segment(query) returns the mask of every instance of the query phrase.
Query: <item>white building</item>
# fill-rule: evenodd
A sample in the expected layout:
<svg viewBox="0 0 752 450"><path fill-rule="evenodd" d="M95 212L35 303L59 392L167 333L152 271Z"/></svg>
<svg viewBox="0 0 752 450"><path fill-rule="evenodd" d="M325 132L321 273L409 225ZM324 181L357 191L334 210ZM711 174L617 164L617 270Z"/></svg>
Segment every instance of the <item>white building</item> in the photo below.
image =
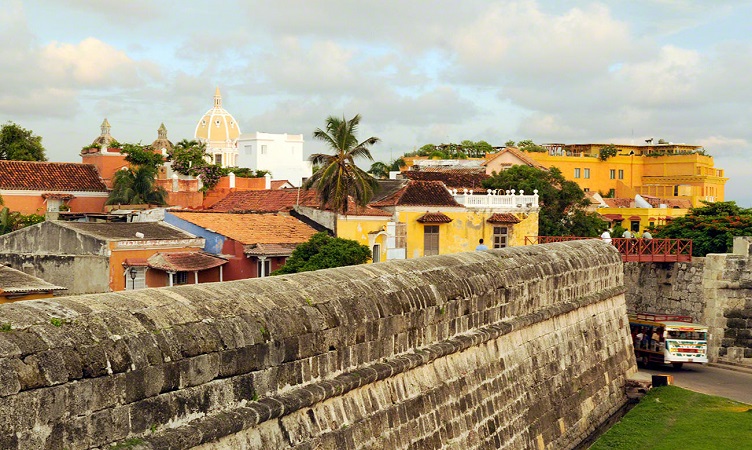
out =
<svg viewBox="0 0 752 450"><path fill-rule="evenodd" d="M312 176L312 165L303 154L303 134L275 134L256 132L240 135L238 139L238 147L237 166L249 168L255 170L266 170L270 172L274 180L287 180L296 186L301 186L303 179Z"/></svg>
<svg viewBox="0 0 752 450"><path fill-rule="evenodd" d="M214 97L214 106L206 112L198 122L195 131L194 137L198 141L206 144L206 151L211 157L213 163L226 167L237 167L236 157L238 153L237 144L238 137L241 133L238 125L233 116L222 107L222 100L219 87L217 87Z"/></svg>

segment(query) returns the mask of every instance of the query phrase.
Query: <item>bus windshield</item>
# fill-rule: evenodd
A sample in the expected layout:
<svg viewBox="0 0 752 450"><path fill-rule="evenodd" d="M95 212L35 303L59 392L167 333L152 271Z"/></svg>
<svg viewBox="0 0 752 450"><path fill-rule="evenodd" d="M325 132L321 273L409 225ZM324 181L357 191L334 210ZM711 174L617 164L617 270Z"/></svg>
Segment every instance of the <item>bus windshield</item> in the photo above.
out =
<svg viewBox="0 0 752 450"><path fill-rule="evenodd" d="M667 333L667 339L702 340L706 340L706 332L696 331L688 331L668 330Z"/></svg>

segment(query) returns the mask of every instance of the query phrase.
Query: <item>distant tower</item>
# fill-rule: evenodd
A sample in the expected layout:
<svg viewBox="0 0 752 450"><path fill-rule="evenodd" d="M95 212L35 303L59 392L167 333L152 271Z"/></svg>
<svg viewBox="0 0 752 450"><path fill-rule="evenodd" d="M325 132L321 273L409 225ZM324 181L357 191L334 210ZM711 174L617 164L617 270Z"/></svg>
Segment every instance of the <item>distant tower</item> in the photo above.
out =
<svg viewBox="0 0 752 450"><path fill-rule="evenodd" d="M152 151L165 157L173 150L173 144L167 137L167 130L163 122L158 129L158 138L152 143L150 147ZM168 177L168 162L159 167L158 176L161 179Z"/></svg>
<svg viewBox="0 0 752 450"><path fill-rule="evenodd" d="M94 140L90 146L82 149L80 155L84 164L92 164L96 166L103 180L108 187L112 187L112 178L116 171L124 167L128 167L128 163L125 160L125 155L120 153L120 149L112 146L117 146L117 141L110 135L111 125L105 117L100 127L101 134Z"/></svg>
<svg viewBox="0 0 752 450"><path fill-rule="evenodd" d="M212 157L212 162L220 165L223 167L235 167L238 152L237 145L237 140L240 134L240 130L238 125L233 116L222 107L222 98L219 88L217 86L214 97L214 106L205 113L196 126L194 137L200 142L205 143L207 152Z"/></svg>
<svg viewBox="0 0 752 450"><path fill-rule="evenodd" d="M92 147L96 146L100 148L104 153L111 144L116 141L110 134L111 127L106 117L102 123L100 127L101 133L92 143Z"/></svg>

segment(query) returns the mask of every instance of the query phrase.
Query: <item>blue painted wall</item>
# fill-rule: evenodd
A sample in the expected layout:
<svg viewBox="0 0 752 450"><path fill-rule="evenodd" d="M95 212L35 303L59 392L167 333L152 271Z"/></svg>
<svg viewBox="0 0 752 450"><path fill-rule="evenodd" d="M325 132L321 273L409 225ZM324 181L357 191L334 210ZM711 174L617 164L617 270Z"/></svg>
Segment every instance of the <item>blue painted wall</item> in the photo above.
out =
<svg viewBox="0 0 752 450"><path fill-rule="evenodd" d="M205 245L203 250L209 253L220 255L226 238L222 235L209 230L179 218L168 212L166 212L164 221L185 231L205 239Z"/></svg>

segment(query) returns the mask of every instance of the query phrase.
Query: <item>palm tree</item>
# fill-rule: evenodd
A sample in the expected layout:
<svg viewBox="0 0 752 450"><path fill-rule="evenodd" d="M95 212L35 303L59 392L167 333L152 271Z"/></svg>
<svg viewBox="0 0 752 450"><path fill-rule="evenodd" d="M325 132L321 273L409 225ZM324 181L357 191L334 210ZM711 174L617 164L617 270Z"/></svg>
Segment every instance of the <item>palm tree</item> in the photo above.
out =
<svg viewBox="0 0 752 450"><path fill-rule="evenodd" d="M379 138L371 137L359 143L356 136L361 116L356 114L351 120L331 116L326 119L326 130L318 129L312 134L314 138L325 142L335 154L313 154L309 158L313 165L321 167L305 182L304 189L314 188L319 194L323 205L331 207L335 211L346 214L348 206L348 196L352 197L358 205L365 206L373 195L373 191L377 184L376 180L367 173L355 165L354 158L363 157L373 160L368 147L379 142Z"/></svg>
<svg viewBox="0 0 752 450"><path fill-rule="evenodd" d="M382 162L377 161L372 164L368 172L372 175L377 178L382 179L388 178L390 169L388 165Z"/></svg>
<svg viewBox="0 0 752 450"><path fill-rule="evenodd" d="M106 202L107 205L120 204L132 205L139 204L151 204L163 206L167 204L167 193L164 188L155 186L154 182L155 172L151 167L145 166L139 166L135 168L125 168L117 171L113 177L113 188Z"/></svg>

